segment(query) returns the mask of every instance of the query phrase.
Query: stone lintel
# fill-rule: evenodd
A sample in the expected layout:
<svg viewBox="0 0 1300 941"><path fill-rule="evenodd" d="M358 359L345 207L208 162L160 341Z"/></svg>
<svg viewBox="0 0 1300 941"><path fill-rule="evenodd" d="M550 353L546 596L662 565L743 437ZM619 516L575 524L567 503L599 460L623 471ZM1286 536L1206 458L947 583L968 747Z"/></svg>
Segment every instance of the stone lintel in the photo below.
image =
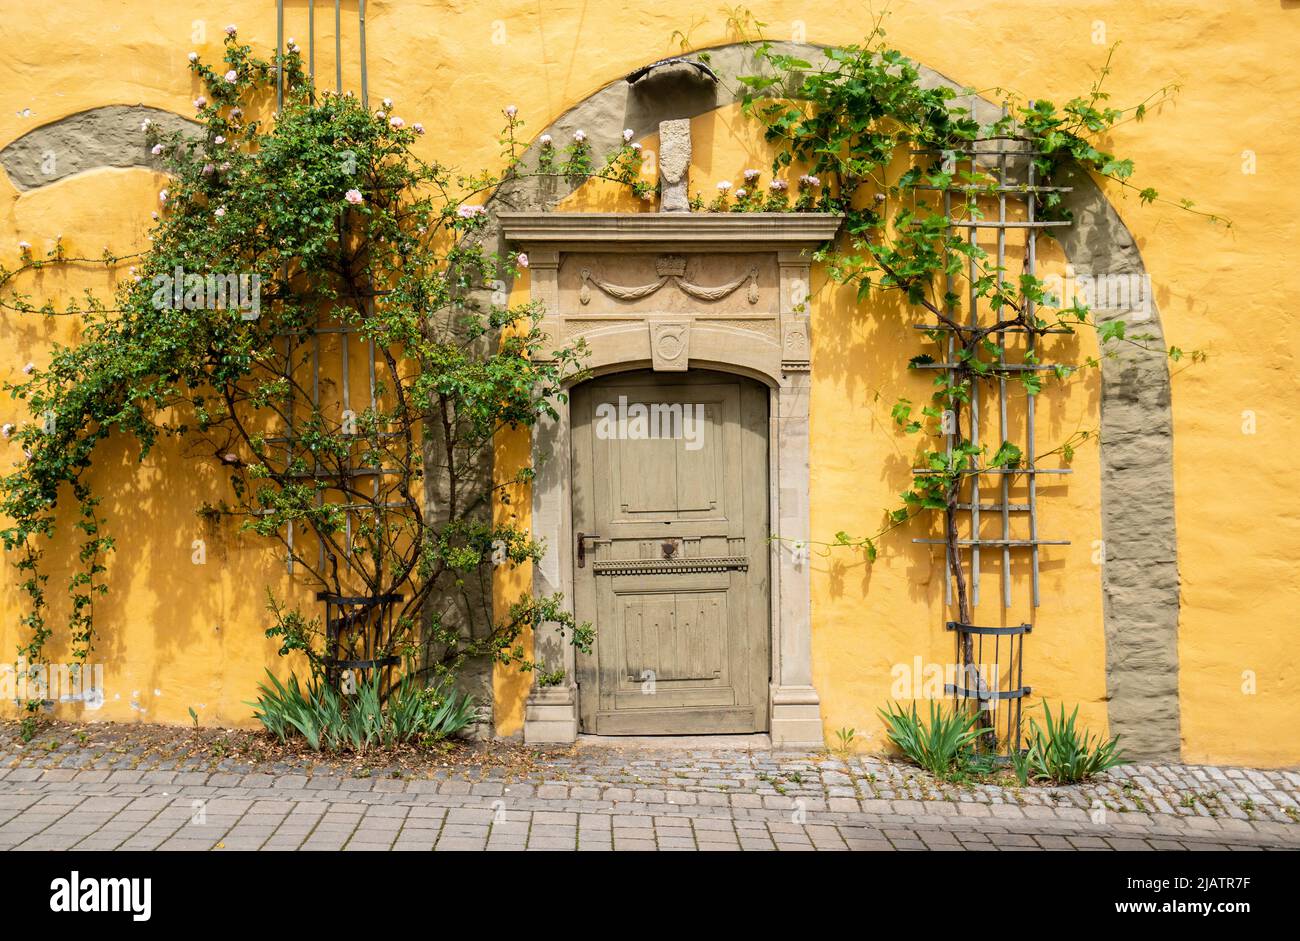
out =
<svg viewBox="0 0 1300 941"><path fill-rule="evenodd" d="M736 251L796 251L815 247L835 236L843 220L842 215L823 213L523 213L503 212L498 215L505 240L525 247L530 255L547 248L574 251L654 252L669 249L674 253ZM811 259L804 254L802 264L807 267Z"/></svg>

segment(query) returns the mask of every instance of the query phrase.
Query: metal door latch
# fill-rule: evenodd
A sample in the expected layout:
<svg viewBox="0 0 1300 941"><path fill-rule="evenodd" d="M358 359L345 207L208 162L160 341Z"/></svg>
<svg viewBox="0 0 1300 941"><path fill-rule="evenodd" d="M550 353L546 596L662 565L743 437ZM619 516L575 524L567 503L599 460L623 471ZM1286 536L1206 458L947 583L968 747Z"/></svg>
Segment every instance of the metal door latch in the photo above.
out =
<svg viewBox="0 0 1300 941"><path fill-rule="evenodd" d="M586 553L586 539L597 539L602 538L597 534L578 532L576 536L577 547L576 552L577 559L576 564L579 569L585 567Z"/></svg>

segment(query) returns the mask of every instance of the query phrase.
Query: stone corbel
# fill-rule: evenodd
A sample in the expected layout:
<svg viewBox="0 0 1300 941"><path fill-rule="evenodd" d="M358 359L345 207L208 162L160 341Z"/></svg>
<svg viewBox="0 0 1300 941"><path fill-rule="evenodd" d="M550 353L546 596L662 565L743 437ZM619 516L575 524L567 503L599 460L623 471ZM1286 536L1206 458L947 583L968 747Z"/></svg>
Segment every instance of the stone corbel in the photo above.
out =
<svg viewBox="0 0 1300 941"><path fill-rule="evenodd" d="M809 256L800 251L783 251L778 253L778 264L780 276L781 356L783 372L808 372L810 368L810 341L808 307L811 269Z"/></svg>
<svg viewBox="0 0 1300 941"><path fill-rule="evenodd" d="M807 318L797 316L784 321L782 325L782 371L808 371L810 367L810 341Z"/></svg>

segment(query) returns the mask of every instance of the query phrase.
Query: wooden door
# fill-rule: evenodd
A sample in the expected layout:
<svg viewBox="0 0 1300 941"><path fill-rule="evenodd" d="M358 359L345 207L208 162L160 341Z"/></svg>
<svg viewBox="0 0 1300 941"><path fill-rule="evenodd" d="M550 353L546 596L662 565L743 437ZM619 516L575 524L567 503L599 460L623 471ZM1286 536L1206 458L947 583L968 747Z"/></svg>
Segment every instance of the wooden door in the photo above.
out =
<svg viewBox="0 0 1300 941"><path fill-rule="evenodd" d="M575 612L579 621L591 621L597 632L592 654L578 656L580 715L583 732L599 734L684 734L753 732L767 730L767 691L770 674L770 614L768 560L768 391L756 382L720 373L693 371L678 374L639 372L594 380L576 388L571 401Z"/></svg>

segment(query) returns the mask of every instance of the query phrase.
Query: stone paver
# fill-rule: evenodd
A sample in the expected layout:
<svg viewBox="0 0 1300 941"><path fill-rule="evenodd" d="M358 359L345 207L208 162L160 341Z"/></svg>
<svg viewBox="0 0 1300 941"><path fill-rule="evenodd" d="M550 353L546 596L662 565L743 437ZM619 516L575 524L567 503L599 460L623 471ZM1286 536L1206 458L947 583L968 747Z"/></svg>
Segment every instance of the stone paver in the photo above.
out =
<svg viewBox="0 0 1300 941"><path fill-rule="evenodd" d="M726 747L645 750L640 746L537 749L517 745L467 746L457 761L420 767L351 767L300 755L274 759L232 758L177 729L152 728L150 745L139 745L122 729L103 736L72 727L57 728L46 741L20 742L12 724L0 724L0 849L520 850L851 850L1172 849L1300 847L1300 775L1288 771L1138 764L1116 768L1086 785L1055 788L946 784L907 764L869 756L841 756Z"/></svg>
<svg viewBox="0 0 1300 941"><path fill-rule="evenodd" d="M585 746L574 749L529 750L523 764L489 760L444 768L375 768L360 777L311 759L256 763L188 757L175 761L117 750L88 750L70 763L65 747L41 752L0 736L0 850L85 849L408 851L453 850L699 850L703 851L996 850L1300 849L1300 777L1294 772L1188 766L1125 765L1082 787L1029 788L947 785L904 763L875 758L732 748L645 749Z"/></svg>

